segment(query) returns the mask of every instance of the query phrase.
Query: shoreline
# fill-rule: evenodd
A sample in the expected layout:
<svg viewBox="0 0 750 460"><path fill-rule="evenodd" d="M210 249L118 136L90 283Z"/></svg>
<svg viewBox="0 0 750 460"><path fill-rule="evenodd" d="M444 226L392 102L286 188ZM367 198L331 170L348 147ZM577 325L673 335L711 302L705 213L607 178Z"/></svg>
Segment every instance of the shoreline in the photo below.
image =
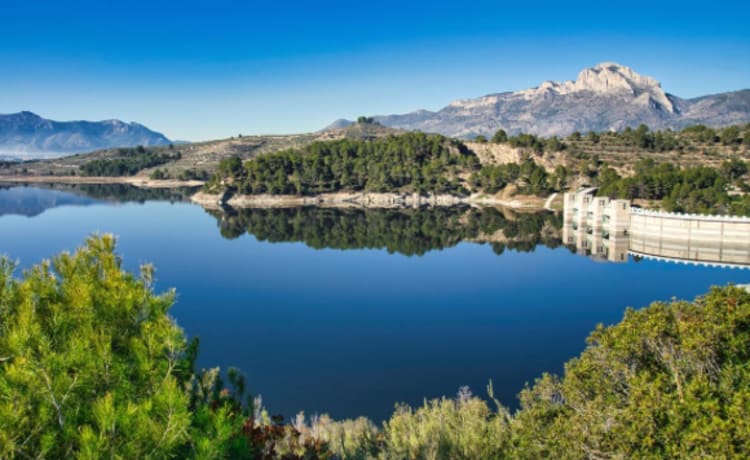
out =
<svg viewBox="0 0 750 460"><path fill-rule="evenodd" d="M193 187L202 186L205 182L196 180L182 181L174 179L159 180L136 176L123 176L113 177L91 176L5 176L0 175L0 183L37 184L41 183L54 184L67 184L71 185L82 184L126 184L141 188L170 188Z"/></svg>
<svg viewBox="0 0 750 460"><path fill-rule="evenodd" d="M510 199L500 199L492 196L481 194L475 194L467 196L459 196L446 194L426 195L400 193L359 193L347 192L329 193L309 196L260 194L256 195L233 195L227 199L223 194L213 194L200 191L191 196L191 201L206 208L217 209L227 206L238 209L249 208L275 208L309 206L345 208L399 208L434 207L447 207L460 205L479 206L498 206L515 209L540 210L544 209L545 198L533 196L517 196Z"/></svg>
<svg viewBox="0 0 750 460"><path fill-rule="evenodd" d="M222 194L213 194L199 191L190 197L190 201L209 209L220 209L227 206L235 209L252 208L287 208L305 206L312 206L338 208L404 208L466 206L489 206L532 211L545 210L545 197L521 195L505 198L484 194L475 194L464 196L445 194L387 193L353 192L338 192L315 195L278 195L268 194L248 195L236 194L227 198ZM0 175L0 184L61 184L74 185L121 184L134 186L140 188L178 188L203 186L204 182L199 180L181 181L174 179L158 180L140 176L119 176L115 177L93 176L4 176Z"/></svg>

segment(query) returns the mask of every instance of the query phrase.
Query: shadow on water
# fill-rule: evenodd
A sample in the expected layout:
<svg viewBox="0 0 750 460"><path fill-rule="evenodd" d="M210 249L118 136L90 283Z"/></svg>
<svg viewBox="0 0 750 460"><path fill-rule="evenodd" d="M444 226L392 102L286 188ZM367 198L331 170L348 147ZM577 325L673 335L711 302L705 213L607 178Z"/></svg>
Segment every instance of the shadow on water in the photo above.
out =
<svg viewBox="0 0 750 460"><path fill-rule="evenodd" d="M422 255L430 251L452 247L463 241L470 241L490 244L496 253L501 254L506 248L526 252L533 251L539 244L554 248L561 245L560 229L562 224L559 215L552 213L520 213L505 209L457 207L443 207L412 209L343 209L308 207L294 208L270 208L209 210L205 211L217 219L221 235L228 239L235 239L246 233L254 236L257 240L271 242L301 242L314 249L382 249L407 256Z"/></svg>

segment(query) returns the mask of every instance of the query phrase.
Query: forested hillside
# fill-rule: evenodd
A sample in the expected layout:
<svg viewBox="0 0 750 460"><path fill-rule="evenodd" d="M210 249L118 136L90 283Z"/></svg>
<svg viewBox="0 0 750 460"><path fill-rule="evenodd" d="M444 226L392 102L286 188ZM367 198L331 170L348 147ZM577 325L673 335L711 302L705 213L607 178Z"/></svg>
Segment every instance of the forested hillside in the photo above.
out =
<svg viewBox="0 0 750 460"><path fill-rule="evenodd" d="M429 135L421 133L407 133L370 140L342 140L326 142L317 142L298 150L289 150L261 156L244 164L236 158L222 161L216 174L206 187L210 191L230 190L245 194L288 194L309 195L345 191L451 194L465 195L482 188L482 166L478 157L461 142L438 135ZM505 183L517 182L526 184L529 193L543 194L548 191L547 174L544 168L529 160L521 166L511 165L502 171Z"/></svg>

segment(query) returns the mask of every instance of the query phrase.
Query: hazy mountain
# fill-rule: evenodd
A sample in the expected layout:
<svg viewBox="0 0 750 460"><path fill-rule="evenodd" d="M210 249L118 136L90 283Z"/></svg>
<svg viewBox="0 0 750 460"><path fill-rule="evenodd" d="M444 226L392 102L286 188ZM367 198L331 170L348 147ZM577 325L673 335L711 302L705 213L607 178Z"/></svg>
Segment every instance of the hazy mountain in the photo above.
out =
<svg viewBox="0 0 750 460"><path fill-rule="evenodd" d="M98 200L72 193L54 190L49 190L35 187L15 186L0 186L0 216L11 214L33 217L40 214L49 209L62 206L85 206L96 204Z"/></svg>
<svg viewBox="0 0 750 460"><path fill-rule="evenodd" d="M24 111L19 113L0 115L0 155L30 158L56 156L114 147L123 147L141 145L148 146L169 144L170 140L160 133L151 130L137 123L126 123L119 120L89 121L74 121L62 122L45 119L33 113Z"/></svg>
<svg viewBox="0 0 750 460"><path fill-rule="evenodd" d="M345 128L354 124L354 122L346 119L341 118L336 120L332 123L328 125L320 131L326 131L340 129Z"/></svg>
<svg viewBox="0 0 750 460"><path fill-rule="evenodd" d="M658 81L653 78L641 75L629 68L615 63L602 63L592 68L584 69L575 81L558 82L548 81L535 88L513 92L498 93L472 99L458 100L435 112L424 110L398 115L375 116L375 120L389 127L439 133L451 136L469 138L479 134L490 136L501 127L511 134L526 132L545 136L566 135L575 132L621 130L628 126L635 127L642 123L653 129L678 128L697 123L715 126L750 122L750 89L689 99L683 99L665 92ZM336 120L336 127L344 126L347 120Z"/></svg>

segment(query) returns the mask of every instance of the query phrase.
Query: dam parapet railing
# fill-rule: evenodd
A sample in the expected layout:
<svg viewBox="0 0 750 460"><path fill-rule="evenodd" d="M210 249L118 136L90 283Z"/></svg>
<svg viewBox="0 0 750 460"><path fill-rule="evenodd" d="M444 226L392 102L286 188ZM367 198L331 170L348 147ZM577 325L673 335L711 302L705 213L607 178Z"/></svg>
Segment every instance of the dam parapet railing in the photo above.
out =
<svg viewBox="0 0 750 460"><path fill-rule="evenodd" d="M643 209L643 208L631 206L630 210L631 216L636 215L657 217L673 219L700 221L710 221L714 222L718 221L732 223L736 222L745 223L750 223L750 217L727 215L715 215L686 213L679 213L655 210Z"/></svg>

